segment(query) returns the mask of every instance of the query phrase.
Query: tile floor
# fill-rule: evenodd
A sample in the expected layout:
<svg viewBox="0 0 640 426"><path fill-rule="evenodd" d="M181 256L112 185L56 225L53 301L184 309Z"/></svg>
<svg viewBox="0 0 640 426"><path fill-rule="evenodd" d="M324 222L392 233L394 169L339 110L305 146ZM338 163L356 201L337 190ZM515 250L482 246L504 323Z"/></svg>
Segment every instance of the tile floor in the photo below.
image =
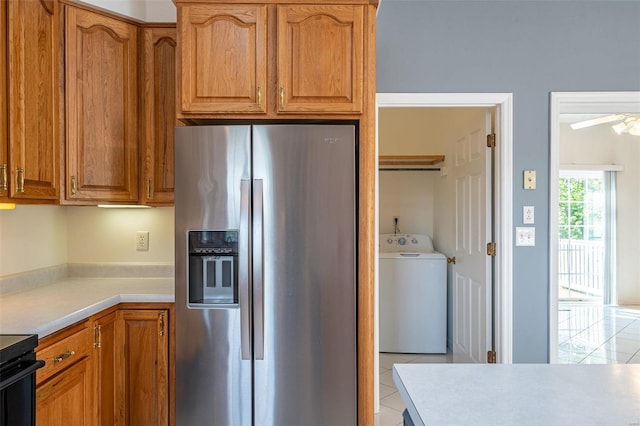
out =
<svg viewBox="0 0 640 426"><path fill-rule="evenodd" d="M402 426L403 422L402 413L404 410L404 404L398 392L392 377L392 367L394 363L452 363L452 355L450 352L446 354L437 354L433 355L417 354L380 353L380 397L381 399L380 412L375 415L375 426Z"/></svg>
<svg viewBox="0 0 640 426"><path fill-rule="evenodd" d="M558 358L560 363L571 364L605 364L640 363L640 306L609 306L561 302L559 306L558 321Z"/></svg>

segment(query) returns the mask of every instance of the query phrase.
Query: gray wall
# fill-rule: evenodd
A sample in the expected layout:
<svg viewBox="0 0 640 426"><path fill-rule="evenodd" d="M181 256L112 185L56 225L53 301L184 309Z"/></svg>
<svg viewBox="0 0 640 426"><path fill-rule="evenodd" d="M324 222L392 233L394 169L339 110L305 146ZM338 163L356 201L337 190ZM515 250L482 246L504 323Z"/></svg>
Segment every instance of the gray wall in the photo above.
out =
<svg viewBox="0 0 640 426"><path fill-rule="evenodd" d="M435 93L458 92L511 92L514 97L514 195L513 226L522 226L522 205L533 205L536 209L536 247L514 247L513 304L513 360L520 363L548 361L549 187L549 93L556 91L613 91L640 90L640 1L430 1L383 0L377 17L377 92L417 92ZM522 190L522 170L537 169L537 190Z"/></svg>

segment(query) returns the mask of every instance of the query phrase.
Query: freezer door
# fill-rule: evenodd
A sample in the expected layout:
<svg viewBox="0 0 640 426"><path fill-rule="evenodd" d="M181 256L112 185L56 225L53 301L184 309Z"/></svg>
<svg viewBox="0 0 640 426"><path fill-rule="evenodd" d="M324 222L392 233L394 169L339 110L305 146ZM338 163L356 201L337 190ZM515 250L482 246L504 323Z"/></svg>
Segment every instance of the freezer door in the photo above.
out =
<svg viewBox="0 0 640 426"><path fill-rule="evenodd" d="M250 126L199 126L175 128L175 236L176 256L175 260L176 338L176 425L181 426L233 426L252 425L252 372L250 348L245 346L244 360L242 339L249 340L248 322L250 309L247 294L240 293L239 304L221 305L217 308L188 306L187 293L188 265L187 231L200 230L237 230L240 241L244 241L244 250L239 251L238 263L249 266L248 242L250 179ZM246 285L249 278L245 270L244 280ZM245 209L240 209L244 201Z"/></svg>
<svg viewBox="0 0 640 426"><path fill-rule="evenodd" d="M355 129L349 125L268 125L253 127L253 233L254 372L255 425L286 426L314 425L321 426L355 425L357 420L356 387L356 279L355 258L356 220Z"/></svg>

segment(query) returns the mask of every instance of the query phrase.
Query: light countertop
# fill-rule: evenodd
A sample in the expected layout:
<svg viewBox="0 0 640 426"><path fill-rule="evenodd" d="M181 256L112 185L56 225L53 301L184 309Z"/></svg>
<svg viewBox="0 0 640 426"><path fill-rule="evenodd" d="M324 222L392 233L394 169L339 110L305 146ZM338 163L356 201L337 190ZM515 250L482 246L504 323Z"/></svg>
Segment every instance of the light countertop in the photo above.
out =
<svg viewBox="0 0 640 426"><path fill-rule="evenodd" d="M174 278L67 278L57 282L21 292L0 296L0 334L37 334L41 338L117 304L125 302L160 302L169 303L174 302Z"/></svg>
<svg viewBox="0 0 640 426"><path fill-rule="evenodd" d="M509 364L394 364L393 379L412 419L416 426L431 425L445 426L460 425L537 425L606 425L635 426L640 425L640 364L583 365Z"/></svg>

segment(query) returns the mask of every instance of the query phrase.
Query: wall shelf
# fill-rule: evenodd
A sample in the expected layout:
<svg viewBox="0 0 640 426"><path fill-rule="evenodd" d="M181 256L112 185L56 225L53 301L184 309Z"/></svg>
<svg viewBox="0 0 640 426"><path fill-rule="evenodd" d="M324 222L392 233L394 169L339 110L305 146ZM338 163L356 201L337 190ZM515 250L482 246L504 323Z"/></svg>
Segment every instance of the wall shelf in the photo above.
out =
<svg viewBox="0 0 640 426"><path fill-rule="evenodd" d="M444 161L445 157L444 155L412 155L402 156L380 155L379 158L379 170L439 170L439 167L436 166Z"/></svg>

